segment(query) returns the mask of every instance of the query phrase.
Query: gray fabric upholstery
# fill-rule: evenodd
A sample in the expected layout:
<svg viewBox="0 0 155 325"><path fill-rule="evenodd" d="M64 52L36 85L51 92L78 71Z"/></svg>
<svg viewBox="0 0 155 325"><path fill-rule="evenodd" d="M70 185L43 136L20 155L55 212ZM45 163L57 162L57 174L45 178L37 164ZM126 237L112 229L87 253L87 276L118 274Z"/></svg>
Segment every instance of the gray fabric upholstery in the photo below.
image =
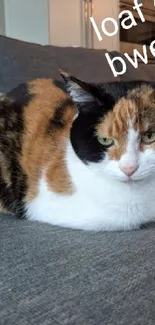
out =
<svg viewBox="0 0 155 325"><path fill-rule="evenodd" d="M155 64L144 64L140 59L138 63L138 68L134 68L134 67L128 60L124 55L117 52L112 52L111 54L111 58L118 57L120 57L125 61L127 69L125 73L120 76L121 81L140 80L150 81L154 81L155 79ZM122 67L122 65L119 61L115 61L116 71L121 71ZM134 59L133 60L134 62Z"/></svg>
<svg viewBox="0 0 155 325"><path fill-rule="evenodd" d="M54 227L50 225L18 220L11 217L1 216L0 265L0 325L7 325L76 325L155 325L155 229L127 232L99 233L76 231Z"/></svg>
<svg viewBox="0 0 155 325"><path fill-rule="evenodd" d="M105 50L100 50L98 51L81 48L63 48L52 46L43 46L10 39L2 36L0 36L0 92L6 92L20 83L39 77L47 77L57 79L61 78L58 68L60 68L71 73L77 77L87 81L112 81L115 79L105 57Z"/></svg>
<svg viewBox="0 0 155 325"><path fill-rule="evenodd" d="M0 325L110 325L155 325L155 230L153 226L148 229L129 232L101 233L85 232L53 227L51 225L19 220L13 217L1 215L0 220ZM99 81L103 80L107 81L115 80L105 59L105 51L100 51L69 48L44 47L0 37L0 91L5 92L19 83L39 76L59 78L57 66L67 70L84 80ZM136 76L130 68L124 78L132 79L142 77L141 66L136 72ZM145 76L153 80L153 71L150 77L145 68ZM116 53L110 53L111 57ZM155 67L151 66L152 72Z"/></svg>

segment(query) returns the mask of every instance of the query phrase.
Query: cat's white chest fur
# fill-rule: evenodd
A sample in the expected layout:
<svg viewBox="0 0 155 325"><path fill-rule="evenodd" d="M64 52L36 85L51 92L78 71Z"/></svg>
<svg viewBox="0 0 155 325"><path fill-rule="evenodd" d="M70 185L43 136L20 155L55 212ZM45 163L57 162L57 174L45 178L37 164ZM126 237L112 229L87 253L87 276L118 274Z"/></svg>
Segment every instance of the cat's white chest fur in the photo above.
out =
<svg viewBox="0 0 155 325"><path fill-rule="evenodd" d="M76 187L76 192L72 195L62 195L56 194L48 189L46 182L45 175L40 178L38 195L35 199L27 204L27 211L29 219L50 223L55 225L88 230L127 230L137 228L143 223L155 220L155 178L153 179L128 183L124 183L111 179L105 175L101 178L80 161L75 154L69 145L66 161L72 180Z"/></svg>

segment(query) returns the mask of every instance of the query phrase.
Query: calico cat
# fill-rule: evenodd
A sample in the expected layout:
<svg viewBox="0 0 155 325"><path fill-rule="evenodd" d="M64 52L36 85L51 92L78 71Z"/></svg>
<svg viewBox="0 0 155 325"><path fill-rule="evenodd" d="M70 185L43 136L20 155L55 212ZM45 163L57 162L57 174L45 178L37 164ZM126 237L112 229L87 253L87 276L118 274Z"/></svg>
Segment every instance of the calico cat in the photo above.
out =
<svg viewBox="0 0 155 325"><path fill-rule="evenodd" d="M118 82L103 84L94 84L81 81L65 73L61 73L66 82L59 82L48 79L38 79L20 85L6 94L0 97L0 210L31 219L66 227L88 230L126 230L139 228L143 224L155 220L155 84L143 81L124 83Z"/></svg>

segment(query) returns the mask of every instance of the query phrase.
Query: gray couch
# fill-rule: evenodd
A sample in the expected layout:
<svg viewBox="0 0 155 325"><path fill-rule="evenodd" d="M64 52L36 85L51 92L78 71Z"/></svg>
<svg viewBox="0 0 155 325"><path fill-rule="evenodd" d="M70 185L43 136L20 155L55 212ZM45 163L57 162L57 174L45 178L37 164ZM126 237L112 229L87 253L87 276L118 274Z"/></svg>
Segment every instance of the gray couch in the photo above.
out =
<svg viewBox="0 0 155 325"><path fill-rule="evenodd" d="M153 225L141 230L128 232L100 233L86 232L55 227L45 224L20 220L10 216L0 215L0 325L118 325L155 325L155 229ZM96 51L77 48L61 48L49 46L45 47L9 39L0 36L0 92L5 92L19 83L37 77L50 77L59 78L58 67L65 69L81 79L95 81L109 81L114 80L112 73L106 61L103 50ZM129 63L127 73L121 77L121 80L142 79L153 80L155 69L154 65L149 66L141 65L136 71ZM116 53L112 52L109 56L113 57Z"/></svg>

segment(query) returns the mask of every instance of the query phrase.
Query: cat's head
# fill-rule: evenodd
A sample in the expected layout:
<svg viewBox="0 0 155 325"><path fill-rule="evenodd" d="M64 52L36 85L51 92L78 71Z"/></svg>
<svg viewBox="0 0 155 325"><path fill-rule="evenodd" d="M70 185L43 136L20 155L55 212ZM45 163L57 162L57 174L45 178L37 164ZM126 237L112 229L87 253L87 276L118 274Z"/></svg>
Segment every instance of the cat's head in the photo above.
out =
<svg viewBox="0 0 155 325"><path fill-rule="evenodd" d="M109 176L122 182L145 180L151 177L155 177L155 85L145 82L121 83L114 83L99 85L86 83L66 74L63 74L66 84L68 92L77 106L79 111L79 117L74 121L71 133L71 142L74 149L79 158L90 168L101 177Z"/></svg>

